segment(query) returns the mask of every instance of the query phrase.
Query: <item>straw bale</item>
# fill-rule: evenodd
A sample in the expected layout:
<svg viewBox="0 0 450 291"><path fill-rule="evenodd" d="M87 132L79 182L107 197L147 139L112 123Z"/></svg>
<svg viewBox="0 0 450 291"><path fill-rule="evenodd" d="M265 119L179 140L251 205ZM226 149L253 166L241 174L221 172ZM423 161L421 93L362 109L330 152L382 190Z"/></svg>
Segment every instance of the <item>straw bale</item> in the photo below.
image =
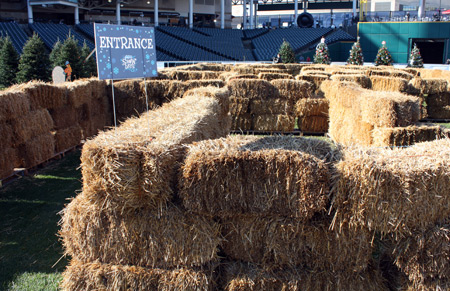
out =
<svg viewBox="0 0 450 291"><path fill-rule="evenodd" d="M307 70L309 71L301 72L299 76L317 76L330 77L331 75L330 73L323 71L319 71Z"/></svg>
<svg viewBox="0 0 450 291"><path fill-rule="evenodd" d="M331 80L334 80L342 82L354 82L360 85L361 87L369 89L372 87L371 80L370 78L365 75L361 74L343 74L339 73L331 76Z"/></svg>
<svg viewBox="0 0 450 291"><path fill-rule="evenodd" d="M11 122L11 125L14 132L14 144L17 145L22 144L39 135L45 134L50 132L53 127L53 121L47 109L41 109L39 110L32 111L27 114Z"/></svg>
<svg viewBox="0 0 450 291"><path fill-rule="evenodd" d="M423 230L450 216L450 138L435 141L419 143L407 148L351 148L344 151L344 157L336 166L339 175L338 182L332 203L332 207L336 210L335 218L337 225L348 222L355 227L365 226L384 235L390 233L399 238L417 231Z"/></svg>
<svg viewBox="0 0 450 291"><path fill-rule="evenodd" d="M385 128L375 128L372 133L373 139L373 146L406 146L414 144L421 142L432 141L437 139L446 137L450 137L450 134L444 129L437 125L430 125L418 123L418 124L405 127Z"/></svg>
<svg viewBox="0 0 450 291"><path fill-rule="evenodd" d="M328 99L322 98L310 98L306 99L299 99L295 105L295 112L297 117L318 116L328 117L329 103Z"/></svg>
<svg viewBox="0 0 450 291"><path fill-rule="evenodd" d="M54 135L55 143L55 152L57 153L62 152L80 144L82 137L82 130L80 126L78 125L74 125L74 126L63 129L57 130Z"/></svg>
<svg viewBox="0 0 450 291"><path fill-rule="evenodd" d="M409 88L408 84L408 80L400 78L394 78L387 76L370 76L370 80L372 85L372 90L377 91L385 91L404 92L408 92Z"/></svg>
<svg viewBox="0 0 450 291"><path fill-rule="evenodd" d="M246 64L242 64L244 65L238 65L232 66L231 71L232 72L234 72L238 74L256 74L254 66L250 66Z"/></svg>
<svg viewBox="0 0 450 291"><path fill-rule="evenodd" d="M121 213L113 209L107 208L101 204L90 202L86 190L73 200L62 212L61 229L59 233L61 237L66 254L84 263L95 261L114 264L169 268L180 266L201 266L218 260L217 251L221 241L219 227L211 218L187 213L172 205L159 214L155 210L142 208L129 213Z"/></svg>
<svg viewBox="0 0 450 291"><path fill-rule="evenodd" d="M257 131L279 131L286 132L293 131L295 127L295 116L291 115L283 114L265 114L261 115L258 115L253 118L253 129Z"/></svg>
<svg viewBox="0 0 450 291"><path fill-rule="evenodd" d="M14 168L19 165L16 164L18 159L17 150L7 145L1 147L0 152L0 180L6 178L10 176L14 173Z"/></svg>
<svg viewBox="0 0 450 291"><path fill-rule="evenodd" d="M217 79L220 73L221 72L215 71L208 71L204 70L200 71L192 70L193 71L187 70L175 70L167 73L170 79L174 80L185 81L189 80L210 79Z"/></svg>
<svg viewBox="0 0 450 291"><path fill-rule="evenodd" d="M329 221L324 219L308 222L304 222L293 218L250 216L235 216L222 219L221 223L224 240L222 244L222 249L225 255L230 259L254 263L266 269L274 269L286 267L313 270L321 270L355 272L366 270L372 258L372 249L371 245L372 235L365 229L347 230L341 232L329 230Z"/></svg>
<svg viewBox="0 0 450 291"><path fill-rule="evenodd" d="M401 68L400 70L404 71L410 74L414 77L420 76L421 74L421 69L417 68L410 68L406 67L408 68Z"/></svg>
<svg viewBox="0 0 450 291"><path fill-rule="evenodd" d="M99 134L96 138L84 143L81 160L84 186L100 188L101 192L93 192L92 198L125 209L148 207L158 209L164 206L172 197L174 177L177 170L177 162L182 156L185 144L205 139L216 138L227 135L230 129L224 126L229 116L221 114L223 107L217 99L208 97L200 98L194 94L170 102L155 110L145 113L139 118L132 118L123 123L118 129Z"/></svg>
<svg viewBox="0 0 450 291"><path fill-rule="evenodd" d="M279 136L260 138L253 136L230 136L225 139L221 139L199 142L190 146L185 160L182 165L182 172L179 182L179 195L182 199L185 207L190 211L218 215L259 214L293 216L303 219L308 219L315 213L323 210L328 192L329 170L323 160L331 153L330 146L325 142L309 139ZM248 173L252 173L250 179Z"/></svg>
<svg viewBox="0 0 450 291"><path fill-rule="evenodd" d="M432 119L450 119L450 92L446 93L434 94L431 94L425 97L426 103L426 108L428 117Z"/></svg>
<svg viewBox="0 0 450 291"><path fill-rule="evenodd" d="M63 274L63 279L60 287L66 291L74 291L79 290L90 291L129 290L158 290L165 291L188 290L196 290L207 291L216 289L215 287L212 270L191 269L185 268L167 269L145 268L134 266L103 264L97 262L87 263L83 264L73 259Z"/></svg>
<svg viewBox="0 0 450 291"><path fill-rule="evenodd" d="M230 112L233 116L245 114L250 112L249 110L250 103L250 99L248 98L242 98L230 97Z"/></svg>
<svg viewBox="0 0 450 291"><path fill-rule="evenodd" d="M303 66L300 73L303 73L307 71L321 71L325 72L326 68L327 69L331 67L329 65L315 64L310 64Z"/></svg>
<svg viewBox="0 0 450 291"><path fill-rule="evenodd" d="M384 92L382 93L368 90L359 96L360 108L361 108L362 120L375 126L380 127L387 127L408 126L418 121L420 116L420 110L419 99L416 97L410 96L397 92Z"/></svg>
<svg viewBox="0 0 450 291"><path fill-rule="evenodd" d="M241 113L243 114L233 115L231 117L232 121L231 130L242 131L252 130L252 121L253 119L251 114L247 113ZM230 107L233 108L233 105Z"/></svg>
<svg viewBox="0 0 450 291"><path fill-rule="evenodd" d="M26 95L23 92L10 90L0 92L0 122L11 120L15 119L29 113L30 109L30 102Z"/></svg>
<svg viewBox="0 0 450 291"><path fill-rule="evenodd" d="M50 109L49 112L53 120L54 128L58 130L59 129L63 129L74 125L78 123L78 119L77 110L71 106L67 105L65 106L53 109Z"/></svg>
<svg viewBox="0 0 450 291"><path fill-rule="evenodd" d="M250 264L245 264L237 262L232 262L224 265L222 273L223 289L227 291L240 291L247 290L252 291L261 290L274 291L283 290L287 291L308 290L325 290L348 291L373 290L379 291L388 290L384 280L379 271L374 268L367 271L358 273L349 272L311 271L300 269L286 269L275 272L269 272Z"/></svg>
<svg viewBox="0 0 450 291"><path fill-rule="evenodd" d="M299 74L302 68L303 66L304 68L305 64L291 63L285 63L284 66L288 73L294 76Z"/></svg>
<svg viewBox="0 0 450 291"><path fill-rule="evenodd" d="M90 79L83 80L77 80L73 82L66 82L65 84L67 89L67 93L68 103L73 107L77 108L88 102L93 98L94 92L94 83L88 80Z"/></svg>
<svg viewBox="0 0 450 291"><path fill-rule="evenodd" d="M313 74L309 75L300 75L296 76L297 81L298 80L302 80L310 82L314 84L314 93L319 96L323 96L323 93L321 89L321 84L325 81L329 79L329 76L321 74Z"/></svg>
<svg viewBox="0 0 450 291"><path fill-rule="evenodd" d="M271 114L275 114L292 115L293 113L293 105L291 101L286 99L276 98L271 99L254 99L250 101L250 113L257 115Z"/></svg>
<svg viewBox="0 0 450 291"><path fill-rule="evenodd" d="M66 90L65 86L57 86L47 83L40 81L32 81L22 84L16 85L14 88L20 90L26 94L30 101L31 110L35 110L43 108L51 109L56 108L63 106L67 103Z"/></svg>
<svg viewBox="0 0 450 291"><path fill-rule="evenodd" d="M309 98L313 95L314 85L310 82L301 80L281 79L271 81L271 84L277 88L279 92L280 97L290 100L295 103L298 99Z"/></svg>
<svg viewBox="0 0 450 291"><path fill-rule="evenodd" d="M417 89L420 90L420 94L437 94L441 93L448 92L449 81L445 79L429 78L424 78L416 77L410 81L411 85Z"/></svg>
<svg viewBox="0 0 450 291"><path fill-rule="evenodd" d="M258 75L250 74L239 74L232 72L227 72L223 74L222 78L223 78L225 82L227 82L234 79L258 79ZM225 75L228 74L230 75Z"/></svg>
<svg viewBox="0 0 450 291"><path fill-rule="evenodd" d="M198 97L196 98L208 97L216 99L218 101L222 108L220 114L224 116L228 114L230 106L230 91L226 88L221 88L213 86L204 86L202 87L196 88L188 90L183 96L183 97L194 96L193 98Z"/></svg>
<svg viewBox="0 0 450 291"><path fill-rule="evenodd" d="M418 283L426 281L432 281L438 279L450 281L450 225L449 220L431 227L423 232L415 232L410 236L401 240L396 242L393 254L395 257L395 263L402 271L408 275L410 280L414 283Z"/></svg>
<svg viewBox="0 0 450 291"><path fill-rule="evenodd" d="M277 79L293 79L295 78L291 75L286 73L266 72L261 72L257 75L259 79L263 79L269 81L271 81Z"/></svg>
<svg viewBox="0 0 450 291"><path fill-rule="evenodd" d="M149 100L155 100L156 104L159 105L170 101L176 98L182 97L186 90L186 83L180 81L168 80L151 80L146 82L147 88L147 92ZM145 92L145 88L142 81L141 86L141 92Z"/></svg>
<svg viewBox="0 0 450 291"><path fill-rule="evenodd" d="M409 81L410 80L414 77L413 75L407 72L402 70L393 69L383 70L385 69L382 69L378 70L370 70L370 76L383 76L393 78L398 78L405 79Z"/></svg>
<svg viewBox="0 0 450 291"><path fill-rule="evenodd" d="M265 80L257 79L231 79L227 84L231 93L231 97L242 98L256 99L273 98L278 98L278 92L274 86L269 82Z"/></svg>
<svg viewBox="0 0 450 291"><path fill-rule="evenodd" d="M136 116L143 112L145 112L147 107L147 103L145 98L145 94L142 94L140 84L142 80L134 79L129 80L125 80L114 83L114 93L116 112L116 117L118 121L122 121L132 116Z"/></svg>
<svg viewBox="0 0 450 291"><path fill-rule="evenodd" d="M18 153L20 157L23 161L23 167L30 168L38 165L46 161L54 156L55 150L55 143L53 135L49 132L40 135L28 140L23 144L18 147Z"/></svg>
<svg viewBox="0 0 450 291"><path fill-rule="evenodd" d="M186 89L184 90L189 90L195 88L206 87L210 86L215 87L220 87L218 88L224 87L225 84L223 80L217 79L209 79L207 80L191 80L185 81L186 85Z"/></svg>
<svg viewBox="0 0 450 291"><path fill-rule="evenodd" d="M329 122L328 117L322 116L306 116L302 117L299 117L297 121L298 128L303 132L310 133L324 133L328 132L329 124Z"/></svg>
<svg viewBox="0 0 450 291"><path fill-rule="evenodd" d="M445 79L449 81L450 81L450 72L445 70L433 69L422 69L424 68L420 69L420 76L423 78L438 78Z"/></svg>

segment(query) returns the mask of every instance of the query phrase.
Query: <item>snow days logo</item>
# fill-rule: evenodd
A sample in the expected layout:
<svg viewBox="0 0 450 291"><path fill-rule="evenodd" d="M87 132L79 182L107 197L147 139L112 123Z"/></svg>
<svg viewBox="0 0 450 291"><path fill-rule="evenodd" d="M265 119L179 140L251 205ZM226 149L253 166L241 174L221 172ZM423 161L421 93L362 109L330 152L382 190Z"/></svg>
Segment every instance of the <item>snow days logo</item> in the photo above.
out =
<svg viewBox="0 0 450 291"><path fill-rule="evenodd" d="M136 66L136 61L137 61L136 57L135 57L131 55L125 55L121 60L125 70L127 70L133 72L137 71Z"/></svg>

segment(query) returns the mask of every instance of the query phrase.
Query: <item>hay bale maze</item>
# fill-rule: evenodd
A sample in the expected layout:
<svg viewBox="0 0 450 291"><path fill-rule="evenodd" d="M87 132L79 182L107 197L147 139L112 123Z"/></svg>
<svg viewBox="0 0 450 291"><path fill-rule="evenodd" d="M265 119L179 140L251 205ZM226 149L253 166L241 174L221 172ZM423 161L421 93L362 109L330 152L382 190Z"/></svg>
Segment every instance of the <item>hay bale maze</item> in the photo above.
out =
<svg viewBox="0 0 450 291"><path fill-rule="evenodd" d="M47 83L34 81L10 87L0 93L0 134L2 138L2 148L0 156L0 180L12 176L15 172L14 168L32 168L52 158L59 153L66 151L80 144L82 140L95 134L112 123L111 112L107 95L106 83L95 79L86 79L60 85L55 85Z"/></svg>

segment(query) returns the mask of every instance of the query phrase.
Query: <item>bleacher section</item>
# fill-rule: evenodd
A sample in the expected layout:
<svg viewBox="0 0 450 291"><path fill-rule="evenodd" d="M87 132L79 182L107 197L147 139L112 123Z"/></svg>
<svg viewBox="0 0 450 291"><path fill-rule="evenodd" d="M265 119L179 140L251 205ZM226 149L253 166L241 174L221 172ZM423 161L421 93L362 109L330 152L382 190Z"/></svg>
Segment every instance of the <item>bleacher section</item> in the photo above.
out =
<svg viewBox="0 0 450 291"><path fill-rule="evenodd" d="M80 46L82 46L85 40L89 48L92 50L95 46L93 42L85 38L80 34L70 27L64 24L43 23L39 23L35 22L36 23L30 24L30 28L38 34L44 42L49 49L51 50L58 39L62 42L67 38L69 34L73 35L76 40L78 40Z"/></svg>
<svg viewBox="0 0 450 291"><path fill-rule="evenodd" d="M324 41L328 44L334 43L338 41L354 41L357 39L351 35L343 30L341 29L337 29L337 30L328 35L327 34L326 41Z"/></svg>
<svg viewBox="0 0 450 291"><path fill-rule="evenodd" d="M8 35L10 37L14 47L19 54L23 53L22 52L22 49L25 43L28 39L28 36L22 28L17 23L1 22L0 23L0 36L4 37Z"/></svg>
<svg viewBox="0 0 450 291"><path fill-rule="evenodd" d="M76 28L80 30L80 31L86 35L91 39L94 40L94 25L93 23L89 24L85 23L84 24L80 24L76 25Z"/></svg>
<svg viewBox="0 0 450 291"><path fill-rule="evenodd" d="M293 50L296 51L301 49L319 40L322 36L331 32L332 28L288 28L284 29L277 29L271 30L267 33L253 39L252 42L255 48L254 51L255 56L258 61L264 61L271 60L278 52L283 40L289 42Z"/></svg>
<svg viewBox="0 0 450 291"><path fill-rule="evenodd" d="M220 31L220 29L197 28L193 30L183 27L174 27L167 26L157 28L165 33L170 35L192 45L223 57L230 61L240 61L245 60L250 61L254 61L254 58L250 50L244 48L242 41L243 36L242 31L228 29Z"/></svg>

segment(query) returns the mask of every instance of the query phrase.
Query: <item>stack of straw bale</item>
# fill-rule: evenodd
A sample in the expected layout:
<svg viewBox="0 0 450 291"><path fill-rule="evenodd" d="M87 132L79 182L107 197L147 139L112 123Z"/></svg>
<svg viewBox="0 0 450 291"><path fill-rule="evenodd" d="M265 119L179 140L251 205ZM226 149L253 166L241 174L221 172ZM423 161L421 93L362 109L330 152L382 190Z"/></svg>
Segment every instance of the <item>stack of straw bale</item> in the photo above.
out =
<svg viewBox="0 0 450 291"><path fill-rule="evenodd" d="M412 96L396 92L378 92L364 89L350 82L326 81L322 87L330 104L329 114L330 118L329 129L329 133L335 141L345 145L351 145L355 144L366 145L389 146L395 145L402 146L417 142L433 140L440 137L445 134L444 130L418 124L417 123L421 115L419 98Z"/></svg>
<svg viewBox="0 0 450 291"><path fill-rule="evenodd" d="M176 69L178 70L173 70L168 72L167 74L169 78L169 79L183 81L193 80L210 79L217 79L220 73L219 71L195 70L184 70Z"/></svg>
<svg viewBox="0 0 450 291"><path fill-rule="evenodd" d="M291 75L287 73L269 72L261 72L258 74L258 78L261 79L265 80L270 81L278 79L293 79L295 78Z"/></svg>
<svg viewBox="0 0 450 291"><path fill-rule="evenodd" d="M450 119L450 90L449 81L445 79L430 78L426 78L416 77L410 81L411 85L416 88L420 97L426 102L426 106L427 116L432 119Z"/></svg>
<svg viewBox="0 0 450 291"><path fill-rule="evenodd" d="M306 98L304 99L300 99L295 105L295 109L297 118L298 127L302 132L313 133L326 133L328 130L328 121L329 101L324 98Z"/></svg>
<svg viewBox="0 0 450 291"><path fill-rule="evenodd" d="M329 194L331 173L328 163L335 160L334 152L326 142L312 139L284 137L230 136L224 139L197 142L190 146L183 164L179 182L180 187L179 194L185 208L194 214L214 215L220 223L224 239L221 246L227 262L219 273L224 290L297 290L300 286L306 290L325 287L340 290L356 290L365 284L371 289L385 290L380 274L370 268L372 249L370 242L372 238L370 233L364 229L343 229L339 232L329 229L330 220L324 212Z"/></svg>
<svg viewBox="0 0 450 291"><path fill-rule="evenodd" d="M231 91L230 106L230 112L232 116L232 130L277 131L292 131L294 128L295 118L293 114L292 106L293 100L286 98L281 98L279 92L275 86L266 80L256 79L232 79L226 84Z"/></svg>
<svg viewBox="0 0 450 291"><path fill-rule="evenodd" d="M330 76L332 76L328 73L323 72L325 71L316 71L308 70L305 72L302 71L308 67L304 68L303 67L301 74L296 76L296 79L311 82L314 86L313 90L314 94L314 97L318 98L322 98L324 97L324 93L321 89L321 85L324 81L329 80Z"/></svg>
<svg viewBox="0 0 450 291"><path fill-rule="evenodd" d="M83 191L64 209L60 234L67 254L74 259L65 272L62 287L66 290L106 290L124 287L139 290L154 289L169 290L190 289L212 290L214 285L212 269L218 258L217 249L221 239L218 226L209 216L186 214L173 195L177 192L176 183L178 163L184 155L185 145L195 141L223 136L229 131L228 101L229 94L227 89L210 88L190 90L186 95L140 117L129 119L116 129L101 133L94 139L87 141L83 148L82 157Z"/></svg>
<svg viewBox="0 0 450 291"><path fill-rule="evenodd" d="M342 72L336 72L336 74L334 74L329 78L332 80L343 82L354 82L358 84L362 87L368 89L372 87L371 79L365 75L360 73L354 73L350 71L344 71ZM351 73L346 73L349 72Z"/></svg>

